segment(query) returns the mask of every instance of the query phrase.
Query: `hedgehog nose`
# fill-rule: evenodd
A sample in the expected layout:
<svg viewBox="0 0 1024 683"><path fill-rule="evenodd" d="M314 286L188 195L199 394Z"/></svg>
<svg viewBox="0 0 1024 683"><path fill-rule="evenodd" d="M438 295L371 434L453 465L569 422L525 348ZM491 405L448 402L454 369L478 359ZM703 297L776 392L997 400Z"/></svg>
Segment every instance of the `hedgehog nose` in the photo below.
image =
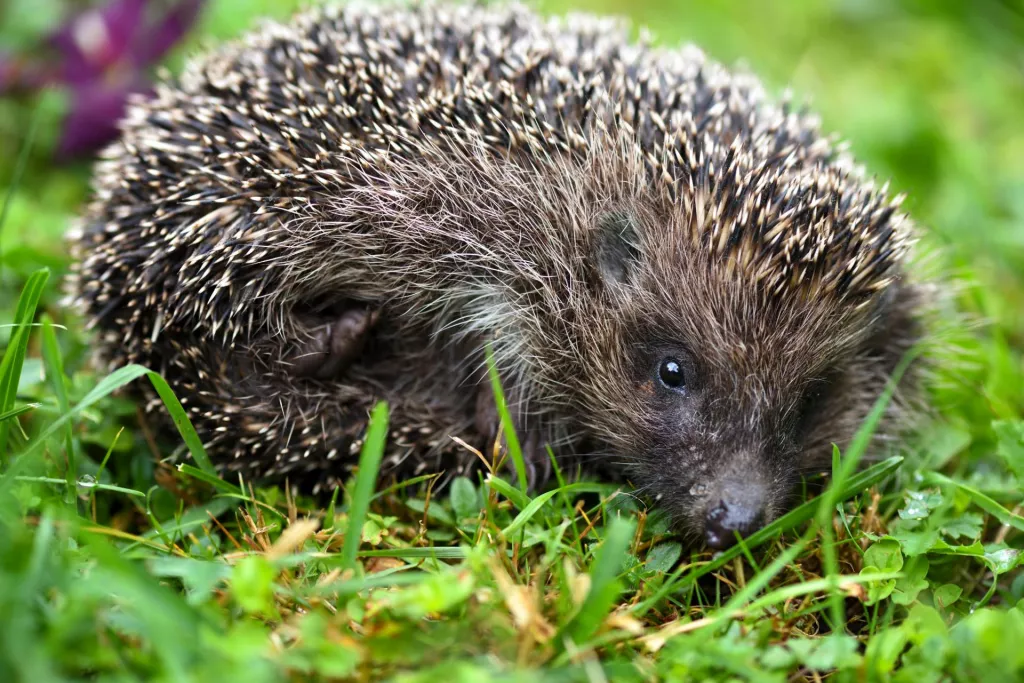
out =
<svg viewBox="0 0 1024 683"><path fill-rule="evenodd" d="M748 485L744 488L734 487L725 487L719 500L710 506L705 522L705 538L708 546L716 550L724 550L735 543L737 534L745 537L760 526L763 516L763 505L764 495L759 487Z"/></svg>

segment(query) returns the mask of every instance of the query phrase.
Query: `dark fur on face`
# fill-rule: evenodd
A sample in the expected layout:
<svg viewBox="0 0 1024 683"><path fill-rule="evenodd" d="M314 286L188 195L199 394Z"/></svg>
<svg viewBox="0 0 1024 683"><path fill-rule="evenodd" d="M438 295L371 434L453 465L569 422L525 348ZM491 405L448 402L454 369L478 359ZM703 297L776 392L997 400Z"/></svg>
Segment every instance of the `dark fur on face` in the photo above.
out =
<svg viewBox="0 0 1024 683"><path fill-rule="evenodd" d="M782 512L800 475L826 465L833 442L844 445L881 391L896 362L919 336L920 290L904 268L913 230L883 189L875 188L807 113L767 101L757 80L711 63L692 48L666 52L632 43L619 23L578 16L566 22L544 21L523 8L414 7L318 9L285 26L269 26L192 64L180 80L130 108L122 138L97 166L96 195L75 238L71 293L100 333L100 355L107 364L142 363L167 376L221 468L246 475L287 477L317 491L345 479L356 460L370 405L381 398L391 403L393 428L383 476L407 477L431 471L465 474L480 463L453 436L486 450L496 431L481 349L491 343L537 486L549 475L545 443L553 445L565 469L579 464L634 481L685 529L720 547ZM901 424L894 406L887 425Z"/></svg>
<svg viewBox="0 0 1024 683"><path fill-rule="evenodd" d="M619 208L614 217L629 216L630 230L626 233L597 222L595 242L627 242L621 247L598 246L599 252L613 253L624 262L602 270L602 295L592 301L602 326L580 330L580 376L587 380L579 395L590 428L624 457L630 478L672 516L680 526L718 546L730 544L734 532L746 534L785 512L800 476L829 469L833 444L846 445L862 422L897 362L920 332L909 315L916 303L913 289L898 286L856 308L845 309L827 297L770 295L742 275L724 276L722 260L675 238L688 231L673 223L681 219L668 207L666 212ZM666 364L677 364L685 380L669 384L660 376Z"/></svg>

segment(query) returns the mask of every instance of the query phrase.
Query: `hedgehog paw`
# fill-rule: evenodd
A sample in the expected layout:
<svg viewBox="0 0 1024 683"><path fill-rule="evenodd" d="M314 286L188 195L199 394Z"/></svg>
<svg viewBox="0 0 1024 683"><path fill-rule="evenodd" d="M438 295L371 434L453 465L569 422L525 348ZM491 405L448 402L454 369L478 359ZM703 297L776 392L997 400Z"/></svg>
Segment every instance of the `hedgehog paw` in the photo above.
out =
<svg viewBox="0 0 1024 683"><path fill-rule="evenodd" d="M363 351L371 331L379 316L378 312L365 309L350 309L341 314L337 319L314 329L311 337L300 345L296 353L288 359L289 371L293 376L313 378L322 380L335 378L345 371L359 356Z"/></svg>

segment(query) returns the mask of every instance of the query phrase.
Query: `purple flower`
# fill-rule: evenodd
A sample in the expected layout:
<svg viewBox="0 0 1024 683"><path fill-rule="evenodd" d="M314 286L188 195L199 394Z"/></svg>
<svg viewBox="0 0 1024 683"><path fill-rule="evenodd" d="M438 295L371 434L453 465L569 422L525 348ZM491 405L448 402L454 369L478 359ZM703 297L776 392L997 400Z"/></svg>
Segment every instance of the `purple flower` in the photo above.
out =
<svg viewBox="0 0 1024 683"><path fill-rule="evenodd" d="M92 151L118 137L117 124L124 112L129 94L149 92L149 69L183 38L194 23L205 0L181 0L160 3L149 0L112 0L105 5L79 13L48 38L47 44L54 58L41 64L0 55L0 93L30 91L49 86L67 88L70 96L70 108L64 120L56 156L65 159Z"/></svg>

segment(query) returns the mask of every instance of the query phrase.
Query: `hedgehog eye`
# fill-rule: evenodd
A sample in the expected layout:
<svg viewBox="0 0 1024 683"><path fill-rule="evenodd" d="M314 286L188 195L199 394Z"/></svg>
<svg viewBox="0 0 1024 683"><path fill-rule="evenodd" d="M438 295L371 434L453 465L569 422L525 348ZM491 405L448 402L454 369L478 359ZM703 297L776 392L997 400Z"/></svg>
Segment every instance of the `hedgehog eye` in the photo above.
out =
<svg viewBox="0 0 1024 683"><path fill-rule="evenodd" d="M674 358L670 358L663 359L659 368L659 378L662 384L667 388L677 391L685 388L686 384L686 379L682 364Z"/></svg>

